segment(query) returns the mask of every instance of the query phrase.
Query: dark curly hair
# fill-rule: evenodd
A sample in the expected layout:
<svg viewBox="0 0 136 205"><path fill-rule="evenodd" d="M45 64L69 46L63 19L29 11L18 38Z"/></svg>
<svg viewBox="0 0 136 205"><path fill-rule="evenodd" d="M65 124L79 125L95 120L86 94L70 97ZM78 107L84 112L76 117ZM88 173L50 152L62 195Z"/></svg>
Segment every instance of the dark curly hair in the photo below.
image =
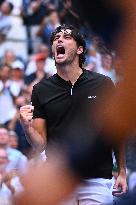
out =
<svg viewBox="0 0 136 205"><path fill-rule="evenodd" d="M78 29L71 25L64 25L66 24L59 26L51 33L50 42L52 46L55 37L57 33L61 32L61 30L67 30L67 29L71 30L71 36L73 37L77 44L77 46L81 46L83 47L83 51L79 56L79 67L83 68L82 67L83 63L84 64L86 57L85 59L86 49L86 43L83 35L81 35Z"/></svg>

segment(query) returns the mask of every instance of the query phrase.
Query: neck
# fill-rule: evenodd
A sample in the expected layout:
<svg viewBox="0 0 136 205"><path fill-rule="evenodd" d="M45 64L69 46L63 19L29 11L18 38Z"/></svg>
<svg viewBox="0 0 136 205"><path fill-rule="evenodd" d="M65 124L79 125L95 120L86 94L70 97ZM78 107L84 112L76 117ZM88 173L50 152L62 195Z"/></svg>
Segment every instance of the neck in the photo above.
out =
<svg viewBox="0 0 136 205"><path fill-rule="evenodd" d="M72 85L74 85L74 84L82 73L83 71L79 66L75 65L71 66L73 65L64 65L60 66L61 65L57 66L57 74L66 81L71 81Z"/></svg>

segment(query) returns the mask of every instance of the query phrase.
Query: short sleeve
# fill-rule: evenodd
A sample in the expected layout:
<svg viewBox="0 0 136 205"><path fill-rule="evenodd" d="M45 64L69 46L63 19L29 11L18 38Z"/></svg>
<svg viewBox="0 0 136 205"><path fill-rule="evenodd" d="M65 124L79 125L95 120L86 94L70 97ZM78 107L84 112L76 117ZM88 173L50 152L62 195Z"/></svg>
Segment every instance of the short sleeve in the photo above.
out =
<svg viewBox="0 0 136 205"><path fill-rule="evenodd" d="M34 85L32 92L31 100L33 107L34 105L33 119L38 118L46 119L45 118L45 114L42 106L39 99L38 93Z"/></svg>

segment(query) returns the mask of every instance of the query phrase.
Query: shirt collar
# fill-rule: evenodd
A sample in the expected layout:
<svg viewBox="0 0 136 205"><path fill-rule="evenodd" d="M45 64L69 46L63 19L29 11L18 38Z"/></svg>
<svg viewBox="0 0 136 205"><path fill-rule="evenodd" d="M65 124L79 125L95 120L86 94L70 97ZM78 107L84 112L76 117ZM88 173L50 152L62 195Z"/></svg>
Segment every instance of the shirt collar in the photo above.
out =
<svg viewBox="0 0 136 205"><path fill-rule="evenodd" d="M56 73L54 76L54 80L59 84L63 85L63 86L67 85L65 86L71 86L72 85L70 81L67 81L62 78ZM84 71L82 73L77 80L76 83L78 82L78 83L83 81L83 80L88 78L87 72L88 73L86 69L81 69Z"/></svg>

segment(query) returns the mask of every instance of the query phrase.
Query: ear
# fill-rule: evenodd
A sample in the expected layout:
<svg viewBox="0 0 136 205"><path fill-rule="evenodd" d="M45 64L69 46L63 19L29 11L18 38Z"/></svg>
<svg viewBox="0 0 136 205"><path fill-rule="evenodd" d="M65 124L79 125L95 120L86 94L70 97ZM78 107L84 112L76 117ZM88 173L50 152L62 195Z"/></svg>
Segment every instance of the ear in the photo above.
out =
<svg viewBox="0 0 136 205"><path fill-rule="evenodd" d="M80 55L82 52L83 54L83 47L81 46L79 46L77 50L77 54Z"/></svg>

